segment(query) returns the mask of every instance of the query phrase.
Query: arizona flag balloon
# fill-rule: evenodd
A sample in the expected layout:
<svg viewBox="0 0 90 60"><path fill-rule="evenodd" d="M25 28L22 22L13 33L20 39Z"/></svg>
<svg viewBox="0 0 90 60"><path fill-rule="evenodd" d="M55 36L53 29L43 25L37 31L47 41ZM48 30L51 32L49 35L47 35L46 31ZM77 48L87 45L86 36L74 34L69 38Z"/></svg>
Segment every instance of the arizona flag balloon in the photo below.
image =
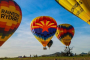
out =
<svg viewBox="0 0 90 60"><path fill-rule="evenodd" d="M55 36L56 34L56 36L61 42L67 46L68 44L69 46L69 42L70 44L72 37L73 39L74 33L74 27L72 25L68 24L61 24L57 26L57 30Z"/></svg>
<svg viewBox="0 0 90 60"><path fill-rule="evenodd" d="M57 2L64 8L73 14L81 19L86 22L90 25L90 0L56 0L56 2Z"/></svg>
<svg viewBox="0 0 90 60"><path fill-rule="evenodd" d="M19 26L21 22L22 17L22 13L20 7L19 6L15 1L11 0L0 0L0 45L1 47L3 43L14 33Z"/></svg>
<svg viewBox="0 0 90 60"><path fill-rule="evenodd" d="M54 35L57 29L57 24L55 20L51 17L47 16L41 16L34 18L31 23L30 25L31 31L39 42L44 46L42 47L46 47L47 45Z"/></svg>

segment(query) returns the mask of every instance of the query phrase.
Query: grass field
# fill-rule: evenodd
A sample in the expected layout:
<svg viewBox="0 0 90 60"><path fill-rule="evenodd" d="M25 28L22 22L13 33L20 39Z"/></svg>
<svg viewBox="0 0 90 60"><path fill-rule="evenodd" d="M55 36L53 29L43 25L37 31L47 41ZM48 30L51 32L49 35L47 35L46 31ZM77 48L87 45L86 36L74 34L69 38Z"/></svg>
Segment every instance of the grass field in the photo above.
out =
<svg viewBox="0 0 90 60"><path fill-rule="evenodd" d="M0 60L90 60L90 57L33 57L31 58L1 58Z"/></svg>

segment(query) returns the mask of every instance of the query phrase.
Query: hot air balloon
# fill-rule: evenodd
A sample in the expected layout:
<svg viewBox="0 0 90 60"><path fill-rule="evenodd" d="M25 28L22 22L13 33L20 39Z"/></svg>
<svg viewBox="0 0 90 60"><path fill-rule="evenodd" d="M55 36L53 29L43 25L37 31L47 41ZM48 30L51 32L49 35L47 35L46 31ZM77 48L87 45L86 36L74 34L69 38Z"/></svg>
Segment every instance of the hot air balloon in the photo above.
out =
<svg viewBox="0 0 90 60"><path fill-rule="evenodd" d="M34 18L31 23L30 25L31 31L37 40L43 45L44 49L46 49L46 47L49 42L53 37L57 29L57 24L55 20L56 19L51 18L53 17L47 16L40 16L35 18Z"/></svg>
<svg viewBox="0 0 90 60"><path fill-rule="evenodd" d="M81 19L86 22L90 25L90 0L54 0L59 3L57 4L59 4L64 8L73 14Z"/></svg>
<svg viewBox="0 0 90 60"><path fill-rule="evenodd" d="M71 42L72 37L73 39L74 33L74 27L72 25L68 24L61 24L57 26L57 30L55 36L56 34L56 36L64 45L69 46Z"/></svg>
<svg viewBox="0 0 90 60"><path fill-rule="evenodd" d="M22 13L20 7L19 6L15 1L11 0L0 0L0 46L2 46L5 41L9 39L7 38L11 38L10 37L16 30L19 26L21 22L22 17Z"/></svg>
<svg viewBox="0 0 90 60"><path fill-rule="evenodd" d="M53 41L51 39L47 45L49 48L50 50L51 45L52 47Z"/></svg>

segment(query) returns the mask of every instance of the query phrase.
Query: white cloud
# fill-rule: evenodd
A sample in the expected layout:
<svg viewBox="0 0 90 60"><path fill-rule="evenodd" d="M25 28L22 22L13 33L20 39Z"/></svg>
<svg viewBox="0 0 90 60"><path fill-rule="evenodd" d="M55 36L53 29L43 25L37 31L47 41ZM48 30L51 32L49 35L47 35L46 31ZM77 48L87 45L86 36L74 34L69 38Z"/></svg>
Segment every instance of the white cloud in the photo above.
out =
<svg viewBox="0 0 90 60"><path fill-rule="evenodd" d="M69 13L65 13L65 15L63 10L60 10L56 7L48 7L47 9L47 5L44 3L42 6L41 4L39 5L38 6L39 2L31 0L26 0L23 2L22 2L23 0L15 0L21 7L23 15L22 21L19 27L13 35L1 46L0 51L0 57L3 57L8 56L6 57L10 56L8 57L22 56L24 55L29 56L30 54L34 55L35 54L39 55L46 54L51 54L56 52L60 52L64 50L65 46L65 45L62 44L56 37L55 35L52 39L53 40L53 44L49 50L48 46L46 51L42 49L44 48L43 47L42 45L33 35L30 30L30 23L35 17L42 16L44 15L53 17L57 22L59 24L63 23L67 23L67 22L73 25L74 25L75 30L75 34L72 40L70 47L73 47L74 45L73 52L75 53L88 52L90 49L89 50L90 43L89 45L90 33L89 35L90 31L90 26L85 24L81 24L80 27L77 23L73 24L74 22L73 23L69 20L67 19L65 20L63 19L69 17L67 16L63 17L63 16L68 14ZM49 3L50 4L52 1L49 2ZM44 8L45 6L46 8L46 9ZM41 1L43 0L39 0ZM34 2L34 6L33 4ZM38 9L39 8L41 9Z"/></svg>

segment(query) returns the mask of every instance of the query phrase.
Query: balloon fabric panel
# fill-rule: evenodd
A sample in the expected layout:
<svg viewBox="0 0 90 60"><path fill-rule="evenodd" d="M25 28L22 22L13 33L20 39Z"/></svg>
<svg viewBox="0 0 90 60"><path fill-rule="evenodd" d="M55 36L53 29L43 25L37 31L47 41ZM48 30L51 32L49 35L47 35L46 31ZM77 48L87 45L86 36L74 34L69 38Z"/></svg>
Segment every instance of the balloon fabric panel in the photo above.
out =
<svg viewBox="0 0 90 60"><path fill-rule="evenodd" d="M57 4L59 4L64 8L73 14L81 19L86 22L90 25L90 0L57 0L55 1L59 3Z"/></svg>
<svg viewBox="0 0 90 60"><path fill-rule="evenodd" d="M57 24L55 20L51 17L47 16L39 16L41 17L37 17L34 19L33 20L31 23L30 27L32 32L37 39L38 41L39 39L39 43L40 41L42 45L43 43L43 47L44 45L45 47L52 38L55 33L57 28Z"/></svg>
<svg viewBox="0 0 90 60"><path fill-rule="evenodd" d="M69 46L71 44L71 40L70 42L63 42L61 41L64 45Z"/></svg>
<svg viewBox="0 0 90 60"><path fill-rule="evenodd" d="M21 22L22 17L22 13L20 7L19 6L15 1L11 0L0 0L0 46L14 33L19 26Z"/></svg>
<svg viewBox="0 0 90 60"><path fill-rule="evenodd" d="M57 30L60 32L56 34L58 34L57 38L61 40L61 38L63 38L68 35L72 38L74 35L74 30L73 26L69 26L59 25L58 26Z"/></svg>

